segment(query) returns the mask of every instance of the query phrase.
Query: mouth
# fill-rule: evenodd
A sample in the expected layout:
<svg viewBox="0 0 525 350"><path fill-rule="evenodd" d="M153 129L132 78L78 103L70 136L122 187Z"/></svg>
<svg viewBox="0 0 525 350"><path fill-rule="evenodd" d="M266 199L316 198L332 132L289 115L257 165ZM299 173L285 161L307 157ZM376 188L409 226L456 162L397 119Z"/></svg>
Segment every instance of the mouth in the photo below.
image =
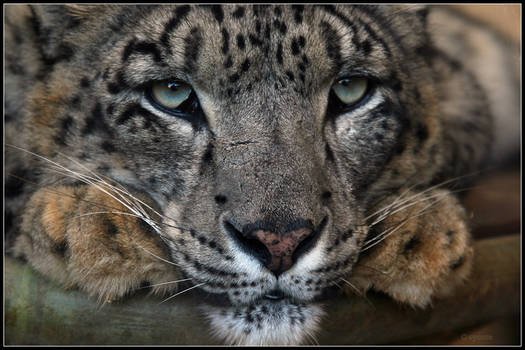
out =
<svg viewBox="0 0 525 350"><path fill-rule="evenodd" d="M229 300L227 293L213 294L200 289L196 291L201 302L199 308L209 322L212 333L215 337L228 344L243 345L295 345L304 343L312 340L312 335L318 331L320 321L324 314L320 302L336 296L341 289L334 286L325 288L320 296L308 301L299 300L279 289L275 289L246 304L234 304Z"/></svg>
<svg viewBox="0 0 525 350"><path fill-rule="evenodd" d="M333 298L340 294L341 289L334 285L335 286L326 287L322 289L320 294L313 299L307 301L296 298L289 294L278 288L263 294L258 298L246 304L235 304L231 302L227 292L221 293L211 293L200 288L195 289L194 293L201 302L208 305L218 307L236 307L250 305L255 305L264 303L271 304L271 303L286 302L300 304L306 304L322 302Z"/></svg>

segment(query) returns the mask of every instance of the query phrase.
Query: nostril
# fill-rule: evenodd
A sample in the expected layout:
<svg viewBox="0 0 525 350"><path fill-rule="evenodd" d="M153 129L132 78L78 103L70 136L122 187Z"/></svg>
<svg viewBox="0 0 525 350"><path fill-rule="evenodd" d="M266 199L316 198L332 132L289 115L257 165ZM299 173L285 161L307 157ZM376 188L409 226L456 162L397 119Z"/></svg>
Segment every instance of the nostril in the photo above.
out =
<svg viewBox="0 0 525 350"><path fill-rule="evenodd" d="M237 244L246 254L254 256L258 260L264 265L269 264L271 260L271 256L269 251L265 245L257 239L247 237L232 224L228 221L224 221L223 225L226 231L230 236Z"/></svg>
<svg viewBox="0 0 525 350"><path fill-rule="evenodd" d="M300 256L308 252L315 244L321 235L322 232L325 228L328 222L328 218L329 217L325 216L317 228L310 235L300 242L292 255L292 261L295 263Z"/></svg>

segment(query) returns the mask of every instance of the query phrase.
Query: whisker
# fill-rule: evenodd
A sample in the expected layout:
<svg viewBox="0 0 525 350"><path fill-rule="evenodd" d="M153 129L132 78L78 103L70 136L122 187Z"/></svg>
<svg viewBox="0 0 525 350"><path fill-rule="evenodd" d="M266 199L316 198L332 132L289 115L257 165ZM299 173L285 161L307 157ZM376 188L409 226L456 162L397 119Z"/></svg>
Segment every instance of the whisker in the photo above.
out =
<svg viewBox="0 0 525 350"><path fill-rule="evenodd" d="M14 148L32 155L37 158L53 165L58 168L46 168L67 177L74 178L94 187L105 193L119 202L128 209L139 216L158 233L162 237L164 234L160 228L156 225L160 225L169 227L183 231L190 231L190 228L174 225L176 220L160 213L139 199L132 195L115 180L104 176L105 175L98 175L93 171L87 168L88 171L96 176L96 178L76 172L60 164L40 155L25 149L7 143L6 146ZM142 207L136 203L137 202L141 203L144 206L151 210L160 217L170 220L173 224L155 221L145 213ZM103 184L111 188L104 188L102 184L97 184L92 181L100 179L104 177L118 184L121 188L115 187L104 181ZM122 198L122 194L126 194L136 202L132 203L126 197L121 200L108 192L109 190L116 191L118 195ZM64 157L82 166L83 165L65 155L61 154ZM203 233L213 234L214 231L200 231ZM119 209L108 206L100 205L98 206L114 209ZM27 180L25 180L37 186L39 185L28 180ZM72 196L68 196L73 198L84 199ZM94 202L84 200L84 201L95 204ZM62 169L68 173L58 170ZM122 202L123 199L128 205Z"/></svg>
<svg viewBox="0 0 525 350"><path fill-rule="evenodd" d="M139 248L143 249L145 251L149 254L171 265L179 267L181 266L175 263L162 258L149 251L143 247L139 246Z"/></svg>
<svg viewBox="0 0 525 350"><path fill-rule="evenodd" d="M372 217L388 209L397 203L399 199L403 198L405 194L421 183L417 183L407 188L391 203L385 207L382 207L384 208L378 210L372 214L364 218L364 221L366 221Z"/></svg>
<svg viewBox="0 0 525 350"><path fill-rule="evenodd" d="M426 206L419 210L415 215L405 218L405 220L408 220L416 217L424 213L425 209L426 209L436 204L444 198L441 198L441 199L433 201ZM387 230L373 238L368 241L365 241L365 244L372 241L376 240L383 235L384 235ZM429 200L432 198L427 198L425 200ZM424 200L421 200L418 202L422 201Z"/></svg>
<svg viewBox="0 0 525 350"><path fill-rule="evenodd" d="M74 175L73 177L93 186L106 194L114 199L133 212L137 212L135 210L121 200L116 197L97 184L91 181L86 180L87 176L83 175L64 166L43 156L37 154L28 150L12 145L8 145L12 147L28 153L38 158L54 165L61 169L62 169Z"/></svg>
<svg viewBox="0 0 525 350"><path fill-rule="evenodd" d="M371 266L363 264L360 264L358 265L372 270L384 275L388 276L391 273L389 272L380 270Z"/></svg>
<svg viewBox="0 0 525 350"><path fill-rule="evenodd" d="M447 194L438 194L440 195L435 195L430 197L426 197L422 199L411 202L405 205L400 207L396 207L394 211L390 211L382 215L375 221L368 226L371 227L377 224L387 218L403 210L422 202L425 201L429 200L436 196L442 196Z"/></svg>
<svg viewBox="0 0 525 350"><path fill-rule="evenodd" d="M95 212L78 215L72 218L78 218L84 216L95 214L115 214L126 215L136 217L141 219L154 228L160 234L162 239L167 243L163 236L162 232L158 228L151 224L151 222L159 225L172 226L168 224L156 222L148 218L146 218L142 215L135 214L122 212L117 208L102 204L91 201L59 191L45 187L41 190L48 192L83 201L91 204L95 206L110 209L118 211L111 211ZM7 174L9 175L32 184L39 185L33 182L23 178L17 176L13 174ZM77 178L68 174L55 169L50 169L65 176L70 177ZM90 183L83 180L84 179L79 179L88 184Z"/></svg>
<svg viewBox="0 0 525 350"><path fill-rule="evenodd" d="M91 212L78 215L72 217L72 219L88 216L93 215L102 214L106 214L125 215L140 218L140 216L130 213L121 212L105 211L101 211L99 212Z"/></svg>
<svg viewBox="0 0 525 350"><path fill-rule="evenodd" d="M55 171L65 176L69 176L82 181L96 188L105 193L119 202L128 209L132 212L136 214L135 216L142 219L144 221L155 230L158 234L162 236L163 234L162 230L157 226L159 223L151 219L143 209L141 206L135 203L131 202L125 197L120 193L116 193L122 200L122 201L117 198L107 191L114 191L118 189L104 181L102 185L95 183L91 181L92 177L82 174L80 174L71 170L67 169L72 175L53 169ZM134 198L129 192L126 194ZM104 185L110 187L105 189ZM126 203L121 202L125 201Z"/></svg>
<svg viewBox="0 0 525 350"><path fill-rule="evenodd" d="M341 280L350 286L356 291L358 295L362 296L362 292L356 287L351 283L345 279L344 278L340 278L340 280Z"/></svg>
<svg viewBox="0 0 525 350"><path fill-rule="evenodd" d="M372 308L376 309L374 304L365 296L367 295L362 292L356 287L351 283L345 279L344 278L340 278L340 280L344 281L344 282L352 287L357 293L360 297L364 297L366 301Z"/></svg>
<svg viewBox="0 0 525 350"><path fill-rule="evenodd" d="M306 329L303 330L313 344L311 345L315 345L319 346L319 343L316 337L316 336Z"/></svg>
<svg viewBox="0 0 525 350"><path fill-rule="evenodd" d="M464 178L473 176L477 175L482 171L477 171L471 173L460 176L455 177L439 183L428 188L423 191L419 192L416 194L405 199L404 201L397 203L397 199L398 199L404 195L410 190L418 185L422 184L420 183L414 184L404 191L394 202L366 217L364 220L365 221L397 204L398 205L404 204L404 203L420 196L427 192L455 181L459 181L459 180Z"/></svg>
<svg viewBox="0 0 525 350"><path fill-rule="evenodd" d="M99 190L114 199L132 212L137 212L135 209L112 194L112 193L108 192L110 189L105 188L91 180L91 177L77 172L67 168L63 166L52 161L49 161L53 164L66 171L72 175L69 175L60 171L56 169L48 168L64 176L68 176L79 180Z"/></svg>
<svg viewBox="0 0 525 350"><path fill-rule="evenodd" d="M99 203L91 201L75 196L69 194L55 189L52 189L48 187L43 187L42 190L52 193L61 195L67 197L83 201L84 202L89 203L95 206L101 207L107 209L119 210L120 209L114 207ZM39 184L10 173L6 175L8 175L14 177L31 184L37 186L39 186Z"/></svg>
<svg viewBox="0 0 525 350"><path fill-rule="evenodd" d="M369 225L369 227L371 227L377 224L385 219L390 216L400 211L410 207L424 201L432 199L438 197L445 196L449 194L452 194L467 191L475 188L478 186L472 186L470 187L464 188L452 191L448 191L447 193L443 193L437 194L412 202L409 203L403 206L394 208L395 210L396 211L386 213L377 218L376 221Z"/></svg>
<svg viewBox="0 0 525 350"><path fill-rule="evenodd" d="M340 289L342 289L342 286L341 286L336 282L333 283Z"/></svg>
<svg viewBox="0 0 525 350"><path fill-rule="evenodd" d="M369 239L364 241L362 247L364 247L368 244L377 240L381 238L385 235L391 232L394 228L395 227L390 227L381 233Z"/></svg>
<svg viewBox="0 0 525 350"><path fill-rule="evenodd" d="M385 239L396 231L408 222L408 219L405 219L405 220L395 227L389 229L388 233L386 233L387 231L384 232L380 235L369 241L364 244L360 251L360 253L365 251L371 248L379 243ZM368 243L375 241L373 240L378 240L372 244ZM379 240L377 239L380 238Z"/></svg>
<svg viewBox="0 0 525 350"><path fill-rule="evenodd" d="M193 280L190 278L186 278L184 279L174 281L170 281L156 284L149 285L144 287L139 287L138 289L152 288L152 287L169 284L177 283L187 281Z"/></svg>
<svg viewBox="0 0 525 350"><path fill-rule="evenodd" d="M184 231L189 231L189 229L183 227L170 224L163 222L159 222L154 220L150 218L140 205L133 203L126 205L120 201L118 201L122 204L128 209L136 213L142 214L136 216L140 218L155 229L155 231L161 235L163 235L163 231L155 225L161 225L165 226L170 227ZM64 176L73 178L81 181L91 186L93 186L112 197L117 199L106 191L100 189L100 186L90 181L85 180L93 178L86 175L82 175L79 178L76 173L70 174L64 172L56 169L48 168L49 169ZM166 216L160 214L156 212L160 217L164 217L174 222L174 220ZM137 199L128 192L127 195L140 202L143 203L143 202ZM116 189L112 186L107 184L105 185L113 187L110 189ZM135 210L129 206L134 205ZM123 199L128 203L130 203L127 199ZM120 197L124 197L122 196L119 194Z"/></svg>
<svg viewBox="0 0 525 350"><path fill-rule="evenodd" d="M79 162L72 158L71 158L64 154L58 152L59 154L83 168L85 169L95 176L100 181L107 185L112 187L112 189L120 193L121 193L121 198L123 198L122 193L130 197L135 203L138 202L146 207L151 210L160 217L166 218L174 221L174 220L159 213L150 206L145 203L131 194L128 190L117 181L116 180L101 174L98 174L92 170L86 167ZM105 181L101 178L104 178L117 185L119 187L116 187ZM146 215L146 213L141 206L137 205L137 209L141 210L144 215ZM132 203L128 202L130 205Z"/></svg>
<svg viewBox="0 0 525 350"><path fill-rule="evenodd" d="M201 283L186 289L171 296L167 298L158 304L159 305L179 295L183 293L188 292L188 291L201 286L207 283L204 282L202 283Z"/></svg>
<svg viewBox="0 0 525 350"><path fill-rule="evenodd" d="M94 264L85 272L84 272L82 276L81 275L81 280L85 280L89 275L93 269L98 265ZM86 269L83 269L79 272L82 272Z"/></svg>
<svg viewBox="0 0 525 350"><path fill-rule="evenodd" d="M396 231L410 220L417 217L428 213L425 210L432 206L436 204L439 200L438 201L430 203L430 204L422 209L416 214L407 218L400 223L399 225L392 229L391 230L390 232L386 233L388 230L384 232L363 244L363 248L360 251L360 253L376 245L385 239ZM372 244L367 246L367 244L375 240L379 237L383 237L381 239L376 242Z"/></svg>

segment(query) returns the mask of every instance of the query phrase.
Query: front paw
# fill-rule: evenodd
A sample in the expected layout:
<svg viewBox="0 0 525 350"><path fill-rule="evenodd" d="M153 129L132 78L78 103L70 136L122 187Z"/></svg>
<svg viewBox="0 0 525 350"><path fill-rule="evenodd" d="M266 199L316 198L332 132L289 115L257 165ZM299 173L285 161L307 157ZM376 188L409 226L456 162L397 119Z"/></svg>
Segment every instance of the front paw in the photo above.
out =
<svg viewBox="0 0 525 350"><path fill-rule="evenodd" d="M63 186L41 189L32 196L23 215L21 234L17 239L14 248L15 255L24 257L33 267L43 274L67 287L79 287L102 302L114 300L138 288L144 283L157 284L176 280L180 277L174 266L168 263L169 255L158 235L141 218L137 217L124 205L125 201L119 201L100 190L100 186ZM176 282L152 287L153 292L162 293L176 289Z"/></svg>
<svg viewBox="0 0 525 350"><path fill-rule="evenodd" d="M452 194L445 190L433 190L421 195L407 191L403 198L414 196L412 200L391 207L390 214L372 227L361 251L360 258L353 271L349 282L362 291L372 289L384 292L398 301L421 307L429 305L434 297L447 296L468 277L472 265L473 253L470 235L466 222L465 211ZM400 203L399 197L392 197L381 203L374 211L385 207L396 200Z"/></svg>

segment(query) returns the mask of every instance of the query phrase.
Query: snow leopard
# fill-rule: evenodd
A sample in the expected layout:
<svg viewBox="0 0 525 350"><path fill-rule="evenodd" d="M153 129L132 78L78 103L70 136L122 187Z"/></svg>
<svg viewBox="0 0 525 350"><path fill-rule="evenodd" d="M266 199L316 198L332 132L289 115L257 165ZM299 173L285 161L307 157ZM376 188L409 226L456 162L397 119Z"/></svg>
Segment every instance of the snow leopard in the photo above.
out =
<svg viewBox="0 0 525 350"><path fill-rule="evenodd" d="M157 294L169 299L183 292L198 292L215 298L213 305L200 305L211 334L228 344L279 345L307 343L322 326L323 304L339 293L363 294L369 290L382 292L398 302L425 308L435 299L452 295L456 287L468 282L474 254L466 213L457 196L488 163L501 160L520 141L517 129L504 121L519 119L519 85L515 49L493 32L446 7L411 5L191 5L9 5L5 7L5 238L7 253L22 259L40 273L68 288L77 288L102 303L125 297L146 284Z"/></svg>

